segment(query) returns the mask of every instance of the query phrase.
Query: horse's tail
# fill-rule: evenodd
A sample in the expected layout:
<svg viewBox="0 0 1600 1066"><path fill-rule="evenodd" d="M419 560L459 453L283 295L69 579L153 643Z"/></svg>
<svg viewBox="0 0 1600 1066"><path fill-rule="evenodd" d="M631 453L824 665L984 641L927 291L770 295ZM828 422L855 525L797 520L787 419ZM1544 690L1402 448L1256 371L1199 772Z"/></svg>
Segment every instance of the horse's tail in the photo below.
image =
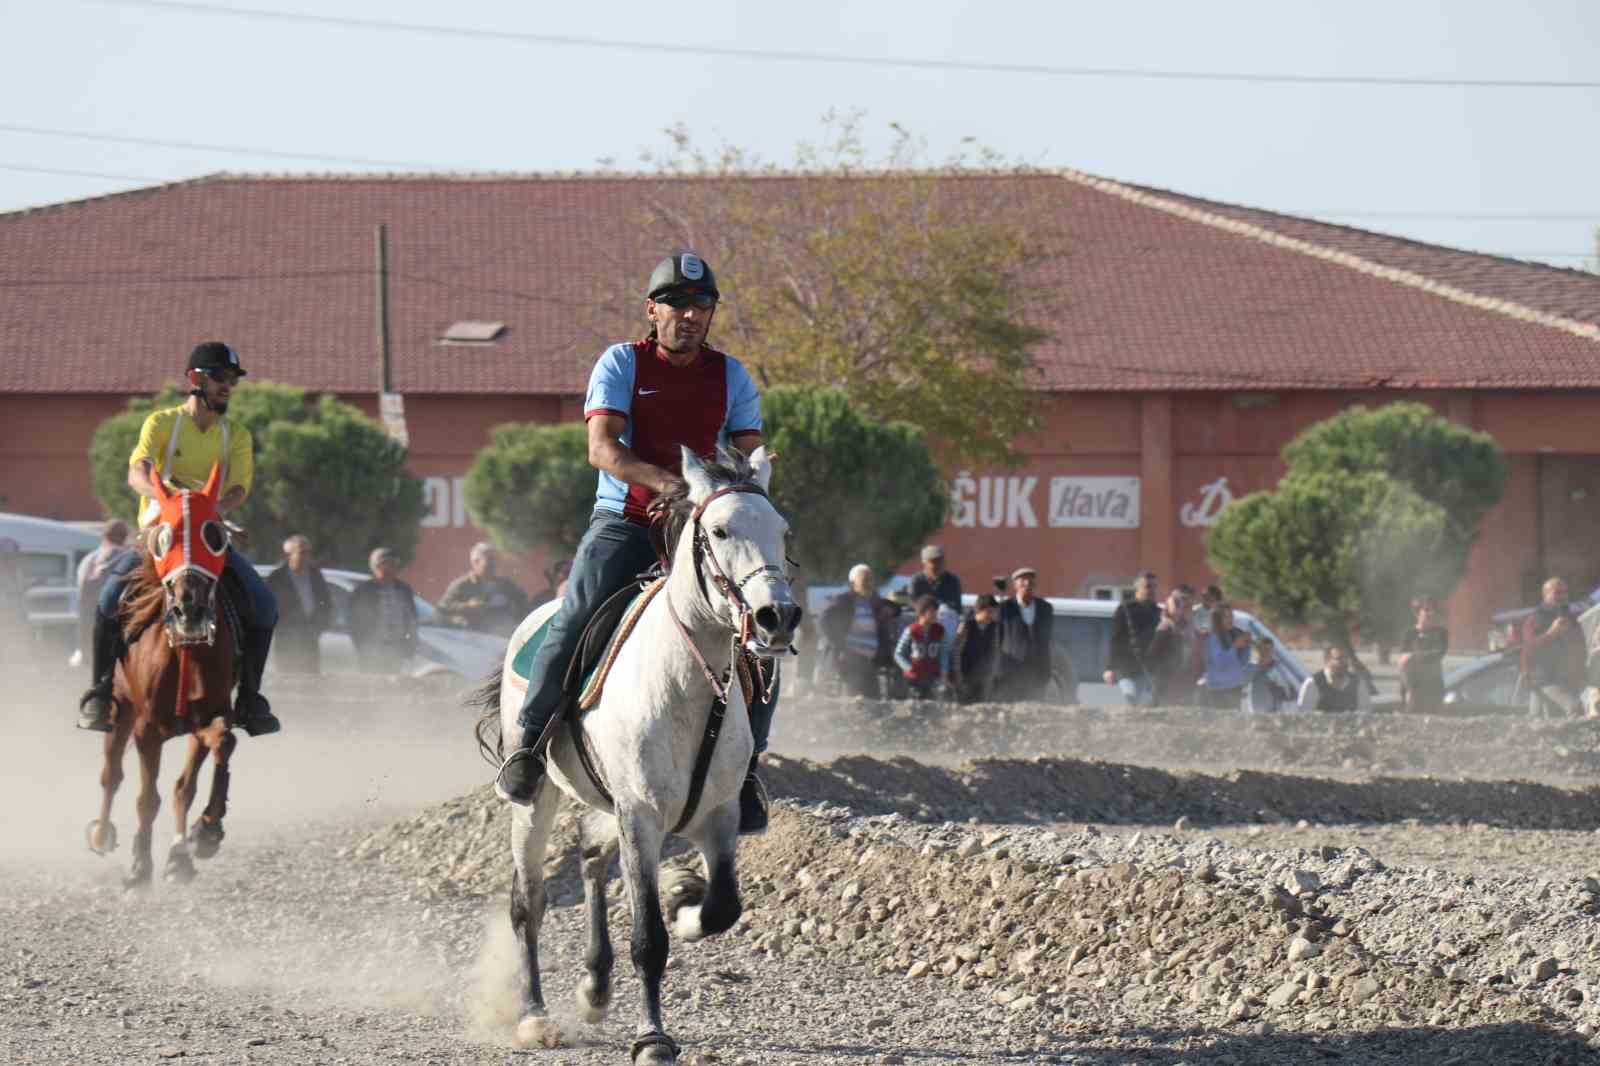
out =
<svg viewBox="0 0 1600 1066"><path fill-rule="evenodd" d="M482 708L482 713L476 723L474 731L481 756L492 765L499 766L503 760L503 739L500 729L500 699L502 683L502 668L497 668L487 675L479 686L470 692L465 702L465 706Z"/></svg>

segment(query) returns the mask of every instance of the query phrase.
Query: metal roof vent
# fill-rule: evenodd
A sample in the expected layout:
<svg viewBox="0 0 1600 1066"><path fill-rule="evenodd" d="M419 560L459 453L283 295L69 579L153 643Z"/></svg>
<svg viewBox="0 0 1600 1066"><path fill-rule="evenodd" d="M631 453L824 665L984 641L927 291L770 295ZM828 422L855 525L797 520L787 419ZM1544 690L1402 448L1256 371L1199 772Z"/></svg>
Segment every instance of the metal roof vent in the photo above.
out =
<svg viewBox="0 0 1600 1066"><path fill-rule="evenodd" d="M484 345L491 344L499 340L506 330L505 323L497 321L464 320L454 322L439 339L439 343L449 345Z"/></svg>

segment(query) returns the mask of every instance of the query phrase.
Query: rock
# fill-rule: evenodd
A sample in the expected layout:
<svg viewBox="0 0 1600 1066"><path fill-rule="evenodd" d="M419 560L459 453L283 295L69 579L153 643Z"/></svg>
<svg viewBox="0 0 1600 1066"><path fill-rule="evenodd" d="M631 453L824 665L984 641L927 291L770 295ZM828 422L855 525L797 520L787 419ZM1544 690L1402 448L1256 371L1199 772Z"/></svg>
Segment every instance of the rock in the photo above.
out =
<svg viewBox="0 0 1600 1066"><path fill-rule="evenodd" d="M1031 995L1020 995L1008 1004L1008 1010L1015 1012L1019 1012L1036 1006L1038 1002L1038 997Z"/></svg>
<svg viewBox="0 0 1600 1066"><path fill-rule="evenodd" d="M1286 981L1275 988L1267 997L1266 1002L1269 1007L1278 1008L1284 1007L1295 1001L1304 989L1302 983L1291 981Z"/></svg>
<svg viewBox="0 0 1600 1066"><path fill-rule="evenodd" d="M962 859L969 859L977 855L984 848L978 837L967 837L957 848L955 854Z"/></svg>
<svg viewBox="0 0 1600 1066"><path fill-rule="evenodd" d="M1562 997L1563 1001L1570 1005L1575 1006L1582 1004L1584 1000L1584 995L1583 991L1575 987L1569 987L1563 992Z"/></svg>
<svg viewBox="0 0 1600 1066"><path fill-rule="evenodd" d="M1307 870L1293 870L1285 877L1284 886L1287 890L1297 895L1314 893L1320 890L1322 886L1321 878L1314 872Z"/></svg>
<svg viewBox="0 0 1600 1066"><path fill-rule="evenodd" d="M1534 984L1542 983L1556 976L1560 969L1559 960L1547 957L1539 961L1532 967L1531 980Z"/></svg>
<svg viewBox="0 0 1600 1066"><path fill-rule="evenodd" d="M1273 884L1263 885L1260 894L1260 900L1271 909L1284 912L1292 916L1299 916L1302 912L1302 907L1298 899L1280 886Z"/></svg>
<svg viewBox="0 0 1600 1066"><path fill-rule="evenodd" d="M911 978L919 978L925 976L931 969L930 964L924 960L918 960L911 965L907 971L907 976Z"/></svg>
<svg viewBox="0 0 1600 1066"><path fill-rule="evenodd" d="M866 1023L866 1030L873 1031L888 1028L892 1023L890 1018L886 1016L881 1015L870 1018Z"/></svg>
<svg viewBox="0 0 1600 1066"><path fill-rule="evenodd" d="M1297 936L1292 940L1288 950L1288 961L1294 963L1314 958L1322 954L1321 946L1308 940L1302 936Z"/></svg>
<svg viewBox="0 0 1600 1066"><path fill-rule="evenodd" d="M981 947L974 943L969 942L958 945L953 953L961 962L972 963L977 961L981 956Z"/></svg>
<svg viewBox="0 0 1600 1066"><path fill-rule="evenodd" d="M1190 822L1187 816L1181 816L1174 822L1174 831L1180 833L1184 832L1190 827Z"/></svg>
<svg viewBox="0 0 1600 1066"><path fill-rule="evenodd" d="M157 1048L157 1054L159 1058L166 1059L172 1059L184 1056L185 1052L182 1048L168 1045Z"/></svg>
<svg viewBox="0 0 1600 1066"><path fill-rule="evenodd" d="M1381 987L1376 979L1370 976L1366 976L1359 979L1349 985L1348 996L1352 1004L1359 1005L1369 1000L1379 992Z"/></svg>
<svg viewBox="0 0 1600 1066"><path fill-rule="evenodd" d="M1195 880L1202 883L1214 883L1217 879L1217 870L1211 863L1203 863L1195 869L1193 876Z"/></svg>
<svg viewBox="0 0 1600 1066"><path fill-rule="evenodd" d="M1259 1014L1262 1004L1254 996L1242 995L1233 1000L1227 1009L1227 1018L1231 1021L1236 1021L1252 1019Z"/></svg>

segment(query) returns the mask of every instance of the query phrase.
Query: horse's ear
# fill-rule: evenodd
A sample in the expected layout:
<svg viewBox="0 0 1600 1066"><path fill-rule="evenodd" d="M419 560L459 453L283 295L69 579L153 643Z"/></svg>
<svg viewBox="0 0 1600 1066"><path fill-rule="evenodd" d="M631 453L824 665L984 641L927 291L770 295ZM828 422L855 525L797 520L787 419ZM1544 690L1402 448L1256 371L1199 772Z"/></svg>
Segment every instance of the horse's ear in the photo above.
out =
<svg viewBox="0 0 1600 1066"><path fill-rule="evenodd" d="M682 461L681 465L682 475L688 486L690 498L698 502L711 494L714 490L711 477L698 457L687 447L680 445Z"/></svg>
<svg viewBox="0 0 1600 1066"><path fill-rule="evenodd" d="M153 469L149 478L154 495L153 499L160 505L165 506L171 496L166 487L162 473Z"/></svg>
<svg viewBox="0 0 1600 1066"><path fill-rule="evenodd" d="M772 470L772 463L765 446L761 444L750 455L747 460L752 476L752 480L764 491L768 491Z"/></svg>
<svg viewBox="0 0 1600 1066"><path fill-rule="evenodd" d="M201 493L214 502L219 498L221 484L221 469L220 464L215 462Z"/></svg>

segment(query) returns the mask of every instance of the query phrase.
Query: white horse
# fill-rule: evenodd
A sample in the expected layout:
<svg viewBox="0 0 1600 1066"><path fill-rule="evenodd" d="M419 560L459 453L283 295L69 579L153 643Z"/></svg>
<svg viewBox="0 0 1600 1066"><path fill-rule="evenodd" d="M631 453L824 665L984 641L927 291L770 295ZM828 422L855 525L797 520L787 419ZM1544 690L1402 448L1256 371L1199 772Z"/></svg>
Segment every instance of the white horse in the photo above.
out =
<svg viewBox="0 0 1600 1066"><path fill-rule="evenodd" d="M742 913L735 871L740 792L753 752L746 697L732 668L739 640L764 657L788 652L802 613L791 597L784 550L787 524L765 496L772 469L763 447L746 459L725 455L726 464L703 464L685 448L682 469L689 493L673 509L669 538L671 567L665 588L650 602L617 655L599 703L582 718L582 733L604 789L593 783L571 730L558 728L548 750L548 771L530 805L513 804L511 921L524 946L519 1043L553 1046L561 1039L545 1013L538 963L538 933L547 903L542 873L548 838L563 792L588 808L580 819L581 868L588 912L587 974L576 989L580 1014L590 1024L603 1021L611 1001L612 950L606 924L605 876L620 841L622 874L632 909L632 959L641 986L642 1012L631 1054L635 1064L672 1064L679 1050L662 1024L660 988L669 950L660 894L665 889L674 933L691 941L728 930ZM497 716L502 737L519 738L522 696L510 668L519 649L557 607L547 604L528 618L513 637L500 678L497 701L480 722L480 741ZM662 847L669 830L691 841L703 856L704 876L683 870L663 886L658 875ZM714 743L701 794L692 809L691 779L702 743ZM722 709L718 699L726 699L719 735L707 725Z"/></svg>

